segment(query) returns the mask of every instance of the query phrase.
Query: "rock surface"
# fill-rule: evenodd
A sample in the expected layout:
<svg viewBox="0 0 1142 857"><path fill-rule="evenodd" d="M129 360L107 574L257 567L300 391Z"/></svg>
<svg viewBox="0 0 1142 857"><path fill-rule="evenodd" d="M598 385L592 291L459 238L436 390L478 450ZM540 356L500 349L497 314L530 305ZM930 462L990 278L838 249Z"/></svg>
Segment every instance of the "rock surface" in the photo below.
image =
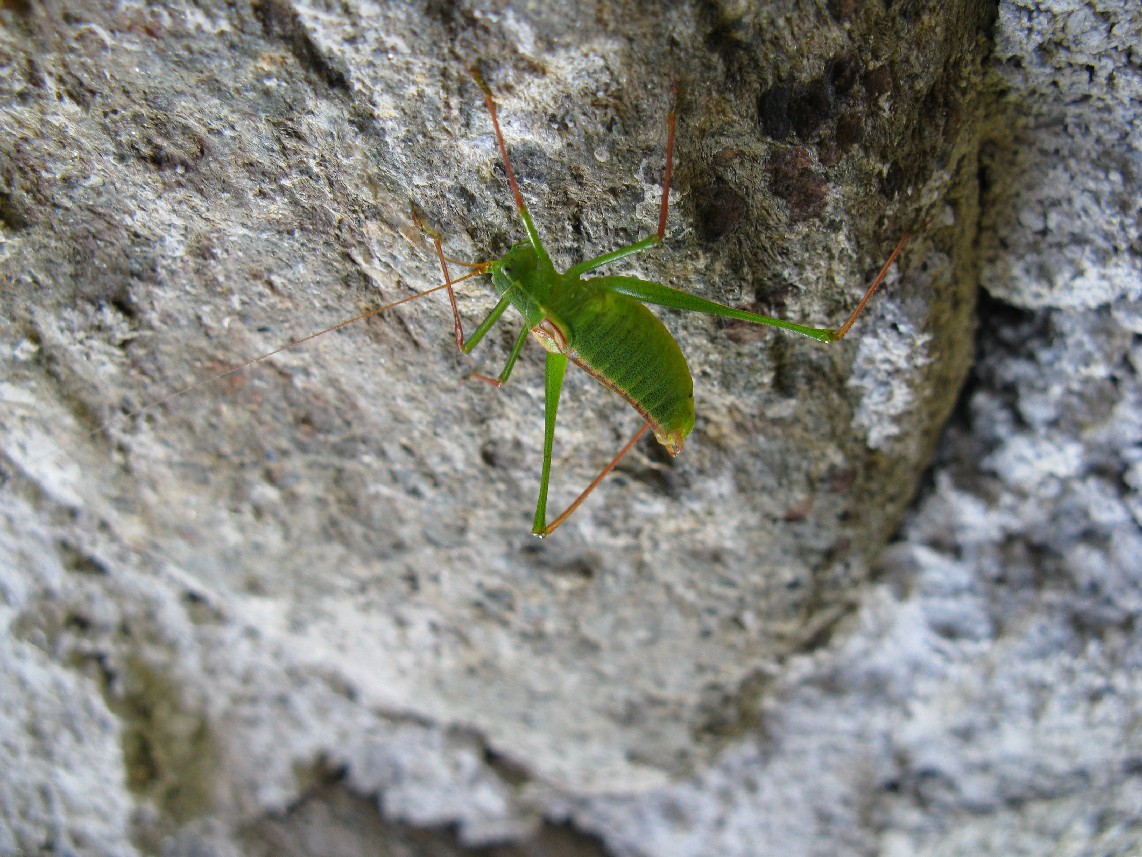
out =
<svg viewBox="0 0 1142 857"><path fill-rule="evenodd" d="M23 775L0 782L0 853L161 854L746 854L1127 853L1142 837L1136 669L1142 474L1139 392L1138 67L1132 6L947 4L938 11L868 6L606 5L283 3L96 7L65 3L1 8L0 195L3 378L0 741ZM252 355L438 282L440 273L408 210L418 204L454 259L494 258L522 236L469 63L491 81L522 190L557 265L636 241L655 228L671 78L679 81L677 165L667 246L617 267L731 304L818 324L839 323L904 229L919 232L851 339L829 349L776 332L665 312L696 377L699 424L679 459L644 444L561 531L541 544L527 534L541 459L543 369L533 342L504 390L462 382L472 368L497 372L518 329L502 324L470 360L455 353L446 302L428 297L141 412L138 408ZM638 425L630 410L582 376L564 388L553 495L570 498ZM886 555L969 365L976 283L985 286L974 373L920 496ZM469 330L494 301L478 284L459 297Z"/></svg>

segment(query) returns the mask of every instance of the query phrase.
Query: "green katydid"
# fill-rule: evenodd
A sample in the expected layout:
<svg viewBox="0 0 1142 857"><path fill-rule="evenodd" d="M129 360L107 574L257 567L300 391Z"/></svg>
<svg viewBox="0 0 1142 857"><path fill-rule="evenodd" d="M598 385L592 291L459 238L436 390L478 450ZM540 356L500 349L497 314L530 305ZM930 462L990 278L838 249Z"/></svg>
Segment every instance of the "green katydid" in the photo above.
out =
<svg viewBox="0 0 1142 857"><path fill-rule="evenodd" d="M432 235L453 309L457 344L464 353L470 353L511 305L524 317L524 326L498 378L473 375L498 387L506 383L530 332L546 350L545 383L545 429L540 488L532 532L542 537L550 534L568 518L649 429L673 456L680 452L695 423L693 382L681 349L661 321L644 306L650 304L782 328L828 344L843 338L863 311L910 236L904 235L854 311L839 329L816 328L735 309L657 283L628 276L583 276L609 263L654 247L663 241L666 229L676 121L673 104L667 118L666 160L657 234L579 264L562 273L556 271L543 245L516 182L500 126L493 92L476 70L471 71L483 93L516 206L529 239L512 247L502 259L476 265L474 273L489 273L500 300L469 338L464 339L450 276L438 236ZM645 422L566 510L548 525L546 512L557 409L568 360L576 364L628 402Z"/></svg>
<svg viewBox="0 0 1142 857"><path fill-rule="evenodd" d="M865 308L910 236L905 233L853 312L839 328L817 328L735 309L653 282L629 276L583 276L605 265L652 248L663 242L666 229L676 121L673 103L667 117L666 158L657 233L557 273L542 243L516 182L500 126L494 94L477 70L471 72L482 91L516 207L529 239L515 245L499 260L464 265L473 270L453 280L439 238L413 213L417 225L433 240L445 283L350 318L172 393L142 410L155 407L197 388L332 331L442 290L447 290L453 314L456 344L466 354L471 352L511 305L522 315L525 323L500 374L494 378L474 372L470 376L498 387L506 383L530 332L546 351L545 382L545 429L540 487L532 533L544 538L561 525L628 453L649 428L672 456L678 454L695 424L692 377L678 343L645 303L786 329L828 344L843 338ZM568 360L618 394L642 416L643 424L582 492L548 525L546 513L557 409ZM501 299L466 340L452 286L486 272Z"/></svg>

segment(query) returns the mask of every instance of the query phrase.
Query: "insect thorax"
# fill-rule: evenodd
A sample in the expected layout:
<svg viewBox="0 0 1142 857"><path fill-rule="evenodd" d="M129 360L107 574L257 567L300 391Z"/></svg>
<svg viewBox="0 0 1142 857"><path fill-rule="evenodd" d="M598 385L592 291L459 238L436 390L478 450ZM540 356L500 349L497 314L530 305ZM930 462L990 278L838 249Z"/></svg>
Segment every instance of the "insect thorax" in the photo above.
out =
<svg viewBox="0 0 1142 857"><path fill-rule="evenodd" d="M513 246L503 258L492 263L490 269L493 286L500 295L505 295L523 316L528 326L533 327L541 322L546 314L544 308L549 300L552 287L557 277L553 269L545 271L533 247L527 242ZM550 262L545 266L550 269Z"/></svg>

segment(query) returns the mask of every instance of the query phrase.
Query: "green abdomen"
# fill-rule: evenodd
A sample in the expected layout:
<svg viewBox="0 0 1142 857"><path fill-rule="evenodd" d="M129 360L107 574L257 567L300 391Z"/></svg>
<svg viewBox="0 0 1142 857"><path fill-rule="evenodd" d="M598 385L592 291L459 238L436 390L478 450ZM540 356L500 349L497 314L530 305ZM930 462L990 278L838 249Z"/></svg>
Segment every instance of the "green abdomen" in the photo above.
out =
<svg viewBox="0 0 1142 857"><path fill-rule="evenodd" d="M676 341L658 318L642 304L631 298L596 288L588 280L577 284L573 299L564 306L551 306L552 312L568 335L569 356L579 365L607 386L616 391L651 422L659 440L673 452L678 452L694 425L693 381L684 357Z"/></svg>

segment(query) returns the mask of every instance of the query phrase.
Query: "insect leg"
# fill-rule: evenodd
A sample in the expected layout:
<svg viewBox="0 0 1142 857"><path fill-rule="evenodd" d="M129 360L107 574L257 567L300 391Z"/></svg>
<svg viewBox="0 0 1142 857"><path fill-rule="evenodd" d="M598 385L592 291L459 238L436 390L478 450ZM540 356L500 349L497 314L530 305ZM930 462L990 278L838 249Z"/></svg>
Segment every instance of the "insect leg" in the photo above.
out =
<svg viewBox="0 0 1142 857"><path fill-rule="evenodd" d="M817 328L748 312L730 307L654 282L626 276L609 276L596 278L592 281L604 283L610 290L636 299L642 302L688 311L697 312L790 330L827 344L837 341L845 336L862 313L911 236L907 231L900 239L859 303L840 328Z"/></svg>
<svg viewBox="0 0 1142 857"><path fill-rule="evenodd" d="M457 281L452 280L438 234L427 227L414 209L412 215L415 222L433 241L445 280L443 286L447 290L454 317L454 328L457 347L465 354L470 353L500 318L510 304L510 296L505 294L467 340L464 339L462 320L458 309L452 284ZM489 383L499 387L506 383L513 367L521 351L528 331L525 327L519 336L504 368L498 378L492 378L473 371L469 377ZM467 276L483 273L487 267L487 263L476 263L469 266L477 269Z"/></svg>
<svg viewBox="0 0 1142 857"><path fill-rule="evenodd" d="M540 535L545 536L550 534L568 518L586 498L618 464L650 427L650 423L643 423L639 429L614 457L600 472L587 487L550 525L546 527Z"/></svg>
<svg viewBox="0 0 1142 857"><path fill-rule="evenodd" d="M878 274L867 290L865 295L846 321L836 332L835 341L843 338L863 311L877 289L886 276L888 271L900 253L911 236L911 232L905 232Z"/></svg>
<svg viewBox="0 0 1142 857"><path fill-rule="evenodd" d="M461 350L466 354L470 353L496 323L510 304L509 296L505 294L481 323L468 340L458 343Z"/></svg>
<svg viewBox="0 0 1142 857"><path fill-rule="evenodd" d="M451 308L454 316L454 331L457 347L463 350L463 329L462 322L452 285L452 281L442 249L440 238L434 231L431 235L444 277Z"/></svg>
<svg viewBox="0 0 1142 857"><path fill-rule="evenodd" d="M657 246L662 241L658 236L653 235L644 239L569 268L566 273L569 276L577 276L593 270L606 264Z"/></svg>
<svg viewBox="0 0 1142 857"><path fill-rule="evenodd" d="M529 212L523 200L512 168L498 120L497 106L491 89L475 66L468 68L482 92L491 120L513 196L516 205L532 245L544 268L552 268L551 260L542 244Z"/></svg>
<svg viewBox="0 0 1142 857"><path fill-rule="evenodd" d="M676 119L674 102L677 100L678 86L676 80L672 84L672 100L667 119L666 161L657 233L632 244L571 267L566 273L575 276L594 270L603 265L657 246L664 240L669 206L669 192L672 174Z"/></svg>
<svg viewBox="0 0 1142 857"><path fill-rule="evenodd" d="M474 371L468 377L488 383L496 387L501 387L507 383L509 377L526 341L529 331L525 326L521 331L515 343L503 370L497 378L486 376Z"/></svg>
<svg viewBox="0 0 1142 857"><path fill-rule="evenodd" d="M658 283L627 276L608 276L593 279L592 282L602 282L612 291L634 298L642 302L682 310L702 313L786 329L809 337L821 342L830 343L837 338L834 329L814 328L780 319L759 315L704 299Z"/></svg>
<svg viewBox="0 0 1142 857"><path fill-rule="evenodd" d="M544 447L540 491L533 523L533 533L544 537L549 531L546 525L546 507L549 484L557 409L568 359L566 355L548 352L546 356L545 373L545 428Z"/></svg>
<svg viewBox="0 0 1142 857"><path fill-rule="evenodd" d="M463 324L452 286L460 280L452 280L442 248L441 241L438 233L426 225L415 207L411 212L414 222L420 230L431 238L445 279L444 286L447 290L451 308L454 316L454 330L457 347L465 353L469 353L486 333L506 308L507 304L506 300L501 301L486 320L468 341L464 341ZM470 275L484 273L487 269L487 263L459 263L475 269Z"/></svg>

